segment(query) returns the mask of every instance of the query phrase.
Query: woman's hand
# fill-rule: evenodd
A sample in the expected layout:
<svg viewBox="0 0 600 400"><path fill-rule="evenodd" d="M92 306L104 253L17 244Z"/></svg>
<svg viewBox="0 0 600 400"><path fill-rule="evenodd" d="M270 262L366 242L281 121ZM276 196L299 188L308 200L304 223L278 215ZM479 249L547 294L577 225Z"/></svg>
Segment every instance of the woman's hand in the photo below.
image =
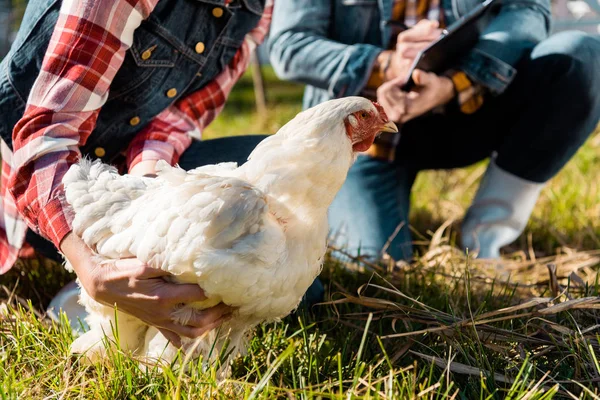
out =
<svg viewBox="0 0 600 400"><path fill-rule="evenodd" d="M412 77L416 86L411 92L404 92L399 87L406 82L406 78L398 78L388 82L379 87L377 91L377 100L381 105L390 119L395 122L404 123L448 102L454 98L455 94L453 82L449 78L420 70L414 70Z"/></svg>
<svg viewBox="0 0 600 400"><path fill-rule="evenodd" d="M112 307L117 306L119 310L136 317L148 324L157 327L175 346L180 346L180 336L195 338L217 327L231 316L232 309L224 304L219 305L193 314L192 318L186 326L174 323L171 314L182 305L205 300L206 296L200 287L194 284L176 284L167 282L164 278L170 275L167 272L149 267L136 259L123 259L100 264L96 263L92 252L82 240L73 233L69 233L61 244L61 250L73 267L86 291L94 300Z"/></svg>
<svg viewBox="0 0 600 400"><path fill-rule="evenodd" d="M411 66L419 52L428 46L441 35L441 30L437 21L427 20L421 20L415 26L400 33L397 38L396 49L382 52L378 58L379 66L389 65L383 74L386 81L398 78L406 78ZM386 62L389 57L389 64Z"/></svg>

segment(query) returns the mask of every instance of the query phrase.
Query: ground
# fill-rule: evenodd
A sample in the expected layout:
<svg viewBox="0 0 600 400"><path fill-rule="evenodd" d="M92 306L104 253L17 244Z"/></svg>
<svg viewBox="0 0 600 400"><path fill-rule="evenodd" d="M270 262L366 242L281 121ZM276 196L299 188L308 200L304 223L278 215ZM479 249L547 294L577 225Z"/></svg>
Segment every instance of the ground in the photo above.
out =
<svg viewBox="0 0 600 400"><path fill-rule="evenodd" d="M421 173L415 186L411 222L418 244L418 258L410 265L372 265L347 257L333 248L322 273L327 290L327 304L301 310L277 324L266 325L256 330L249 354L234 361L232 378L220 383L213 368L203 372L197 367L186 373L176 369L146 371L116 348L110 363L88 367L67 353L72 337L70 330L43 320L43 310L57 290L73 277L46 260L22 261L0 281L0 398L91 398L102 399L141 398L306 398L497 399L600 398L600 284L597 273L600 257L600 134L596 134L544 191L524 235L508 249L501 265L486 265L472 261L454 247L460 219L485 168L485 163L460 171ZM204 135L211 137L251 133L274 132L300 109L301 86L276 81L271 71L265 71L268 82L268 113L261 118L254 112L252 82L247 76L235 90L223 114Z"/></svg>

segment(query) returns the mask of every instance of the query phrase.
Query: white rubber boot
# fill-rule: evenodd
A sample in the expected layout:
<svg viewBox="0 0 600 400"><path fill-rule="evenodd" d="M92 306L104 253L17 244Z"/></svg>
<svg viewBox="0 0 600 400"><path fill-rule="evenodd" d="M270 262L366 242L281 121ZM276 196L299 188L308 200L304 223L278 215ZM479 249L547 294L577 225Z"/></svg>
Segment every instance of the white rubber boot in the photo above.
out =
<svg viewBox="0 0 600 400"><path fill-rule="evenodd" d="M500 248L515 241L523 231L526 225L544 184L528 181L511 174L499 168L492 159L482 180L477 193L465 216L462 226L462 247L470 252L477 252L477 258L500 258Z"/></svg>

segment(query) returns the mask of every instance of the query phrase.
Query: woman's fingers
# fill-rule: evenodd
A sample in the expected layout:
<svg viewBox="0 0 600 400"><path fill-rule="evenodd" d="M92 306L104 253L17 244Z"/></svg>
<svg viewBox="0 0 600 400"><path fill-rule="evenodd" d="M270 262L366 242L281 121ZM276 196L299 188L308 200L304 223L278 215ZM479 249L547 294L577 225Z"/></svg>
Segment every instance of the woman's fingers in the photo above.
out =
<svg viewBox="0 0 600 400"><path fill-rule="evenodd" d="M181 336L191 338L196 338L212 330L217 328L224 322L231 318L231 314L226 314L213 321L207 323L201 326L197 327L189 325L180 325L175 323L169 324L166 328L167 330L172 331Z"/></svg>
<svg viewBox="0 0 600 400"><path fill-rule="evenodd" d="M399 121L405 112L405 107L406 95L399 87L400 81L391 81L381 86L377 91L377 97L378 101L384 109L391 121Z"/></svg>
<svg viewBox="0 0 600 400"><path fill-rule="evenodd" d="M168 293L169 298L173 300L177 303L182 303L187 304L206 300L207 298L204 291L196 284L183 284L165 283L165 292Z"/></svg>
<svg viewBox="0 0 600 400"><path fill-rule="evenodd" d="M177 348L181 348L181 340L180 336L173 332L169 330L161 328L158 328L159 331Z"/></svg>
<svg viewBox="0 0 600 400"><path fill-rule="evenodd" d="M422 20L413 27L402 32L398 35L397 42L412 42L423 41L427 40L430 41L434 40L440 36L442 31L439 27L439 23L437 21L427 20Z"/></svg>
<svg viewBox="0 0 600 400"><path fill-rule="evenodd" d="M219 320L224 317L231 316L233 309L221 302L219 305L207 309L201 310L194 310L190 319L186 325L195 327L200 328L207 326Z"/></svg>
<svg viewBox="0 0 600 400"><path fill-rule="evenodd" d="M410 42L398 43L396 51L399 56L405 59L412 59L416 58L419 52L428 47L431 43L431 41L421 41L417 42Z"/></svg>

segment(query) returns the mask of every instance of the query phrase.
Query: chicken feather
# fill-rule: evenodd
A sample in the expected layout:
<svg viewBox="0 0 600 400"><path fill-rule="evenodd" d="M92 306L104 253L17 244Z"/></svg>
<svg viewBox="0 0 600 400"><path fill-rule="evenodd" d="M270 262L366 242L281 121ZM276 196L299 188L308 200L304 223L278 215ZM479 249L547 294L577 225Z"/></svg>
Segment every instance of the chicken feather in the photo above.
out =
<svg viewBox="0 0 600 400"><path fill-rule="evenodd" d="M308 287L320 271L328 234L327 209L342 184L355 157L352 133L345 128L348 115L366 110L374 116L371 139L387 121L375 105L366 99L353 97L328 102L301 113L278 132L260 143L241 167L231 163L204 166L188 171L158 161L156 179L119 174L115 168L101 163L83 160L70 168L63 180L66 198L74 213L73 230L103 261L134 257L152 267L168 271L175 283L197 283L205 292L208 300L179 307L172 315L176 322L184 324L198 311L222 302L235 308L234 317L223 325L220 332L212 331L198 342L197 354L218 354L228 337L238 353L244 351L243 339L246 332L258 323L282 318L296 308ZM105 355L103 334L119 339L122 348L148 360L172 361L176 351L156 329L131 316L117 311L118 335L114 335L115 310L95 302L82 287L81 302L89 313L87 321L91 329L72 344L72 352L84 352L92 360Z"/></svg>

